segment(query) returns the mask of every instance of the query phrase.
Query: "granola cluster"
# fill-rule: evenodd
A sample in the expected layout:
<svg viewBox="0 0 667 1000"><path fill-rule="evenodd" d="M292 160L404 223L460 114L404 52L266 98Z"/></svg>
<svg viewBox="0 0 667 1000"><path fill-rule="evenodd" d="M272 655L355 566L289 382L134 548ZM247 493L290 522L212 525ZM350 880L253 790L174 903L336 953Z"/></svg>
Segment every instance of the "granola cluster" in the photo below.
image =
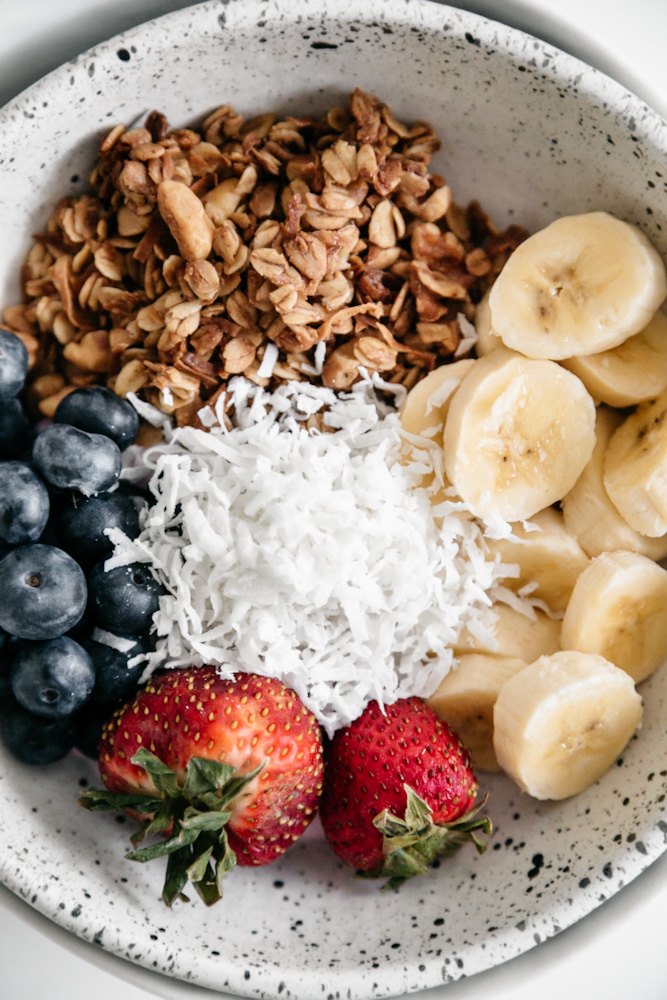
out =
<svg viewBox="0 0 667 1000"><path fill-rule="evenodd" d="M23 269L24 303L4 310L4 323L23 338L31 356L32 380L27 399L35 412L50 417L61 399L76 386L104 384L123 396L132 391L183 424L201 425L197 413L217 400L229 377L242 373L255 383L272 388L287 380L310 380L341 391L358 380L360 366L409 387L435 367L451 359L461 338L460 315L473 319L475 306L526 232L515 225L500 234L476 201L465 208L457 206L443 177L429 172L429 163L440 142L427 122L405 126L377 98L355 89L348 109L334 108L321 120L264 114L247 121L227 104L209 115L198 130L171 129L163 113L151 112L142 128L115 127L104 139L91 179L92 193L62 200L31 248Z"/></svg>

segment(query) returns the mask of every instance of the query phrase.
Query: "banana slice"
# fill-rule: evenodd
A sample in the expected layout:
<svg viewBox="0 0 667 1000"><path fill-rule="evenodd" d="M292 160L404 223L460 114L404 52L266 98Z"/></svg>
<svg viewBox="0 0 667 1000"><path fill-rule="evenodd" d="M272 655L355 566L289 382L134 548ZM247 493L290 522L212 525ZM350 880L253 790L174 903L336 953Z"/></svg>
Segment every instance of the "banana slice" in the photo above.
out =
<svg viewBox="0 0 667 1000"><path fill-rule="evenodd" d="M424 437L424 445L430 452L429 463L442 462L441 446L444 424L452 397L463 379L475 364L474 359L465 359L441 366L419 381L407 394L400 412L401 428L409 434ZM415 484L423 488L431 489L430 500L432 506L436 507L443 502L459 499L451 495L451 485L445 480L439 489L435 484L436 476L430 467ZM411 441L403 439L399 457L402 464L407 465L420 461L419 448Z"/></svg>
<svg viewBox="0 0 667 1000"><path fill-rule="evenodd" d="M479 358L504 345L501 338L496 335L492 328L492 322L490 304L490 294L488 291L483 297L477 306L475 314L475 320L474 324L478 339L475 345L475 350Z"/></svg>
<svg viewBox="0 0 667 1000"><path fill-rule="evenodd" d="M667 532L667 390L652 401L639 405L636 411L625 420L610 439L604 459L603 482L610 499L622 517L639 533L652 537L664 536Z"/></svg>
<svg viewBox="0 0 667 1000"><path fill-rule="evenodd" d="M611 436L623 421L621 415L604 407L599 407L596 414L596 444L590 460L574 486L561 502L565 526L578 540L585 552L592 558L604 552L622 549L640 553L654 560L659 560L667 557L667 536L650 538L635 531L621 516L607 494L603 481L603 466L605 453Z"/></svg>
<svg viewBox="0 0 667 1000"><path fill-rule="evenodd" d="M553 653L561 648L560 636L561 630L561 622L553 619L540 610L536 610L534 619L505 604L497 603L492 608L496 620L490 630L491 634L489 638L473 635L466 627L462 630L454 647L455 656L459 656L469 653L483 653L512 658L517 658L529 663L541 656Z"/></svg>
<svg viewBox="0 0 667 1000"><path fill-rule="evenodd" d="M574 484L591 456L595 441L595 405L581 381L554 362L531 360L502 347L477 361L452 398L446 421L443 439L445 470L449 480L473 513L480 518L497 515L510 522L524 520L562 498Z"/></svg>
<svg viewBox="0 0 667 1000"><path fill-rule="evenodd" d="M538 584L530 595L544 600L553 611L564 611L567 605L578 576L589 565L589 559L576 538L566 528L562 514L549 507L533 516L528 523L535 525L538 530L527 530L523 523L512 525L513 539L488 540L486 544L490 555L499 557L502 563L519 565L520 572L519 578L505 578L504 585L515 591L530 583Z"/></svg>
<svg viewBox="0 0 667 1000"><path fill-rule="evenodd" d="M667 659L667 571L643 555L626 551L602 553L594 559L577 581L563 619L561 641L562 649L599 654L630 675L637 684L649 676Z"/></svg>
<svg viewBox="0 0 667 1000"><path fill-rule="evenodd" d="M490 297L493 330L506 345L530 357L556 360L601 352L615 347L645 328L667 294L667 276L660 255L639 229L604 212L594 212L559 219L529 238L514 251L495 282Z"/></svg>
<svg viewBox="0 0 667 1000"><path fill-rule="evenodd" d="M452 397L463 379L470 371L476 362L472 359L464 359L453 363L440 366L423 378L408 392L400 411L401 426L406 432L416 435L424 435L433 440L441 439L442 431Z"/></svg>
<svg viewBox="0 0 667 1000"><path fill-rule="evenodd" d="M614 762L641 723L642 702L629 675L601 657L593 654L568 651L542 657L511 677L502 687L494 708L494 746L499 765L526 792L536 798L560 800L581 792L602 776Z"/></svg>
<svg viewBox="0 0 667 1000"><path fill-rule="evenodd" d="M477 768L492 772L500 770L493 746L493 709L500 690L505 681L527 665L525 661L516 658L498 657L485 654L469 654L461 657L456 667L447 674L436 691L426 702L431 708L457 732Z"/></svg>
<svg viewBox="0 0 667 1000"><path fill-rule="evenodd" d="M562 360L562 365L579 377L594 398L611 406L626 407L653 399L667 388L667 316L659 310L644 330L613 349L596 354Z"/></svg>

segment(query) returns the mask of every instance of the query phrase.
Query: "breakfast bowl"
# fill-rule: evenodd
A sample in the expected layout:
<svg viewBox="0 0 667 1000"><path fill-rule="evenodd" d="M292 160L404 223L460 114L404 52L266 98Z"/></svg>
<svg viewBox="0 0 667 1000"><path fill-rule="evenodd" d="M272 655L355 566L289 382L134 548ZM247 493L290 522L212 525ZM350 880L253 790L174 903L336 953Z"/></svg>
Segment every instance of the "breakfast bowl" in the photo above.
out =
<svg viewBox="0 0 667 1000"><path fill-rule="evenodd" d="M533 233L559 217L604 210L639 227L664 258L667 252L664 212L667 125L641 101L594 69L522 32L428 0L369 0L360 14L341 0L296 0L291 4L235 0L205 3L153 21L93 49L36 84L1 112L4 252L0 265L0 306L20 301L21 262L60 198L83 194L101 141L117 123L135 124L157 109L176 127L194 126L222 103L249 117L275 108L284 116L320 116L333 106L345 106L354 88L379 96L401 123L427 119L443 142L432 163L461 205L477 200L499 228L516 224ZM479 775L494 829L485 854L464 850L388 895L374 881L360 880L334 856L317 821L283 857L267 867L235 869L226 878L224 898L210 911L194 901L166 908L160 900L160 873L123 859L127 830L122 817L85 812L76 803L81 790L100 783L95 763L77 752L41 769L19 764L0 746L0 880L20 898L73 934L133 963L212 990L262 998L311 998L322 993L362 1000L427 989L479 972L525 952L591 912L649 866L666 848L665 780L667 677L660 669L638 688L644 702L643 725L610 770L582 793L562 801L537 801L500 773Z"/></svg>

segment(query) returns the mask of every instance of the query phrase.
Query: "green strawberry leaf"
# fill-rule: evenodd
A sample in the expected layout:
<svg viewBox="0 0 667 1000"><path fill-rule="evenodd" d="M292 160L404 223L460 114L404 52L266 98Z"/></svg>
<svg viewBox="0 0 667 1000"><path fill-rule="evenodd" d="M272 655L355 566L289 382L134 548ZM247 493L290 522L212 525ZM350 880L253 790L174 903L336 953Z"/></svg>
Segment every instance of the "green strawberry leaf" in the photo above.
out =
<svg viewBox="0 0 667 1000"><path fill-rule="evenodd" d="M443 824L434 823L429 805L408 785L404 783L407 799L404 817L396 816L386 809L375 817L373 823L382 835L384 860L380 870L370 874L374 877L389 877L383 889L391 890L399 888L408 878L425 873L436 858L451 856L467 841L471 841L480 854L486 850L487 844L482 835L489 836L492 831L491 819L477 815L486 802L486 798L480 803L457 820Z"/></svg>
<svg viewBox="0 0 667 1000"><path fill-rule="evenodd" d="M197 892L204 903L209 907L220 900L221 894L215 881L206 881L202 880L194 883L194 887Z"/></svg>
<svg viewBox="0 0 667 1000"><path fill-rule="evenodd" d="M173 810L167 807L163 803L162 808L155 813L154 817L145 824L143 832L143 837L156 835L164 832L170 830L174 822L174 817Z"/></svg>
<svg viewBox="0 0 667 1000"><path fill-rule="evenodd" d="M213 850L212 844L187 868L187 877L193 883L202 881L209 870L209 863Z"/></svg>
<svg viewBox="0 0 667 1000"><path fill-rule="evenodd" d="M221 897L222 895L222 886L224 875L232 868L236 865L237 861L235 853L228 843L226 832L223 828L220 837L220 843L221 847L215 852L216 862L216 884Z"/></svg>
<svg viewBox="0 0 667 1000"><path fill-rule="evenodd" d="M130 761L147 772L161 797L148 793L127 794L98 790L87 791L79 800L82 806L95 811L128 809L148 816L141 829L130 838L135 849L126 854L127 859L143 863L162 857L167 857L167 869L162 898L169 907L179 898L188 899L183 894L184 888L190 881L208 906L221 898L224 874L236 864L236 855L229 845L225 827L231 816L230 803L265 768L266 760L246 774L240 774L231 766L197 757L191 758L187 764L182 788L175 772L142 746ZM166 834L165 840L140 848L145 838L157 834Z"/></svg>
<svg viewBox="0 0 667 1000"><path fill-rule="evenodd" d="M220 830L228 821L231 815L230 811L220 812L204 812L190 806L185 809L183 817L180 822L182 828L188 830L193 830L198 832Z"/></svg>
<svg viewBox="0 0 667 1000"><path fill-rule="evenodd" d="M79 797L79 804L89 811L121 811L127 809L142 813L152 813L163 807L163 801L148 793L120 793L110 792L105 789L91 789Z"/></svg>
<svg viewBox="0 0 667 1000"><path fill-rule="evenodd" d="M251 771L244 774L235 774L227 783L221 791L221 802L226 805L230 802L261 772L268 762L266 758L255 768Z"/></svg>
<svg viewBox="0 0 667 1000"><path fill-rule="evenodd" d="M407 803L404 820L409 829L417 829L426 828L430 826L432 822L432 811L427 802L422 798L408 785L404 785L407 796Z"/></svg>
<svg viewBox="0 0 667 1000"><path fill-rule="evenodd" d="M183 789L183 794L191 799L210 793L218 791L229 782L236 771L233 767L220 762L197 757L193 757L188 762L186 768L186 777Z"/></svg>
<svg viewBox="0 0 667 1000"><path fill-rule="evenodd" d="M213 791L197 796L197 803L200 808L205 808L211 811L220 811L226 809L227 803L223 801L220 791Z"/></svg>
<svg viewBox="0 0 667 1000"><path fill-rule="evenodd" d="M176 774L154 754L142 747L131 757L131 763L144 769L150 777L157 790L161 793L163 797L174 798L180 795L181 791Z"/></svg>
<svg viewBox="0 0 667 1000"><path fill-rule="evenodd" d="M188 867L190 859L189 849L184 850L170 855L167 861L166 877L162 893L162 899L166 905L171 907L178 898L188 899L181 894L188 881Z"/></svg>
<svg viewBox="0 0 667 1000"><path fill-rule="evenodd" d="M486 840L481 837L475 832L471 831L470 836L471 841L475 844L478 853L482 854L487 850L488 844ZM479 828L486 837L490 836L492 832L492 825L489 818L485 817Z"/></svg>
<svg viewBox="0 0 667 1000"><path fill-rule="evenodd" d="M139 831L132 835L131 840L132 844L137 848L147 836L153 835L170 830L173 825L173 813L171 809L165 807L164 802L161 802L159 810L151 817L146 820Z"/></svg>
<svg viewBox="0 0 667 1000"><path fill-rule="evenodd" d="M130 852L125 855L126 859L144 863L175 852L186 846L193 844L199 834L199 830L184 830L182 829L179 834L169 839L139 850Z"/></svg>
<svg viewBox="0 0 667 1000"><path fill-rule="evenodd" d="M390 875L394 878L399 878L403 881L411 877L423 874L429 869L423 858L418 853L399 849L392 852L384 874Z"/></svg>
<svg viewBox="0 0 667 1000"><path fill-rule="evenodd" d="M385 809L374 818L373 824L385 837L396 838L403 836L406 832L407 826L403 819L392 814L389 809Z"/></svg>

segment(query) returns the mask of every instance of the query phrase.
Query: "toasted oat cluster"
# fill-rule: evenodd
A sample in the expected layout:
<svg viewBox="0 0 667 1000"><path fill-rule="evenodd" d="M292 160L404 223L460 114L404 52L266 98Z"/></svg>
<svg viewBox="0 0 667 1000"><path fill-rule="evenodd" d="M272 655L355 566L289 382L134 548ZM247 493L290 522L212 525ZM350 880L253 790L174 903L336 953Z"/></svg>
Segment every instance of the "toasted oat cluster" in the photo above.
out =
<svg viewBox="0 0 667 1000"><path fill-rule="evenodd" d="M429 172L430 159L441 143L425 121L406 127L377 98L355 89L347 109L334 108L321 120L264 114L247 121L227 104L210 114L197 129L171 129L163 113L151 112L142 128L115 127L104 139L91 179L92 193L63 199L35 241L23 268L24 304L6 308L3 323L23 338L32 359L32 379L27 399L35 412L50 417L61 399L75 387L103 383L122 396L134 392L182 424L201 426L197 412L216 401L230 377L241 373L257 384L273 388L287 380L308 380L342 391L359 379L361 367L408 387L453 355L461 338L460 315L473 319L475 306L526 232L515 225L500 234L476 201L465 208L457 206L443 177Z"/></svg>

